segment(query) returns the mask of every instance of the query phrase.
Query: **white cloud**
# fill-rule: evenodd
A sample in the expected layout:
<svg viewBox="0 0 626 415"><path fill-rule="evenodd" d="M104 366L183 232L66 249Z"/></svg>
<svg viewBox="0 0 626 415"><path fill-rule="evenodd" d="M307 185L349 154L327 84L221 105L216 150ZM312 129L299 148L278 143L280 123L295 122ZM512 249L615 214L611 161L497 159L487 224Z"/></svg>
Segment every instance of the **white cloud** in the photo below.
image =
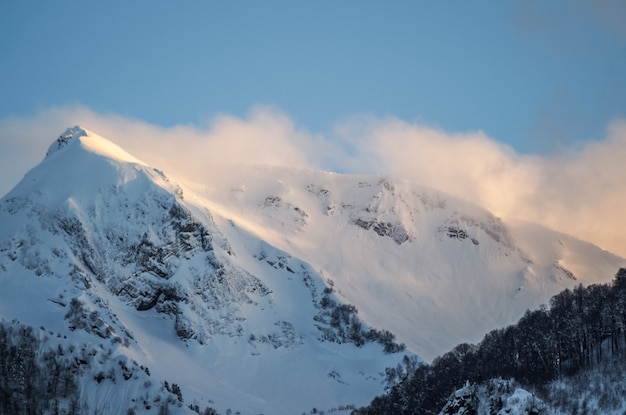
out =
<svg viewBox="0 0 626 415"><path fill-rule="evenodd" d="M463 197L484 206L502 217L529 220L597 244L626 257L626 213L626 175L622 166L626 156L626 121L614 121L603 140L586 142L553 156L519 155L511 148L495 141L481 132L452 133L392 118L355 117L340 124L327 136L314 134L301 128L279 111L265 108L254 108L245 119L224 115L216 117L203 126L177 126L166 128L113 114L100 114L82 107L62 107L48 110L30 118L0 119L0 193L7 193L29 168L37 164L55 137L67 127L78 124L112 140L140 159L186 181L218 181L224 165L243 163L340 170L344 172L384 173L405 178Z"/></svg>
<svg viewBox="0 0 626 415"><path fill-rule="evenodd" d="M0 193L5 194L15 185L27 170L39 162L54 139L68 127L79 125L113 141L130 153L149 164L169 172L174 175L191 181L208 176L209 172L217 171L219 166L237 163L278 165L294 167L311 167L317 154L325 147L321 138L297 128L289 118L275 110L264 108L254 108L247 119L239 119L233 116L221 115L211 120L204 126L179 125L168 128L113 114L100 114L83 107L60 107L44 111L31 118L11 118L0 120L0 134L1 144L0 161L3 173L0 179Z"/></svg>
<svg viewBox="0 0 626 415"><path fill-rule="evenodd" d="M626 155L626 121L616 121L611 124L605 140L585 142L552 156L519 155L511 148L491 139L481 132L454 134L393 119L371 121L367 129L361 129L361 143L367 147L363 154L367 164L378 164L382 171L433 187L478 203L504 218L529 220L591 242L626 257L626 213L626 171L623 166Z"/></svg>

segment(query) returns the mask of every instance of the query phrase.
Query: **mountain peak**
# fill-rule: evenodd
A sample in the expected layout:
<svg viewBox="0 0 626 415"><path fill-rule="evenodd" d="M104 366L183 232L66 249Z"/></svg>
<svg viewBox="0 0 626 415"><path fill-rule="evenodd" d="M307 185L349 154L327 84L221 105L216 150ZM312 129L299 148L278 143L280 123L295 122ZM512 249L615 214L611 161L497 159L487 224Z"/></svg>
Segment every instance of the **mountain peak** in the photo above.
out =
<svg viewBox="0 0 626 415"><path fill-rule="evenodd" d="M50 146L46 154L46 158L47 157L68 145L71 141L77 141L81 137L86 137L90 135L88 131L77 125L73 127L67 128L65 132L59 136L55 142Z"/></svg>
<svg viewBox="0 0 626 415"><path fill-rule="evenodd" d="M86 151L95 154L114 160L145 165L145 163L139 160L127 152L117 145L105 138L77 125L73 127L67 128L65 132L59 136L49 148L46 154L46 158L72 147L77 146Z"/></svg>

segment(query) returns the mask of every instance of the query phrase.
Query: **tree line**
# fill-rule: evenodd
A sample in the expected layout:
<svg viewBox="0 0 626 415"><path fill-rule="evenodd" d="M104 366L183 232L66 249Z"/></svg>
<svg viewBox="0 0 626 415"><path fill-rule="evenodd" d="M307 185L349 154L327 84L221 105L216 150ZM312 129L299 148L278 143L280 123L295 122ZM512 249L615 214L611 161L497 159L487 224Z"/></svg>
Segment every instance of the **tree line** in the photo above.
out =
<svg viewBox="0 0 626 415"><path fill-rule="evenodd" d="M466 382L479 383L498 377L516 380L527 387L539 387L558 378L571 376L583 369L590 368L605 358L626 352L626 268L621 268L611 283L585 286L580 285L573 289L566 289L551 298L549 308L544 306L535 311L529 311L515 324L489 332L478 345L460 344L449 352L436 358L430 365L422 364L405 371L397 382L387 388L386 394L375 398L369 406L353 411L353 415L404 414L438 415L452 392L462 387Z"/></svg>
<svg viewBox="0 0 626 415"><path fill-rule="evenodd" d="M25 415L46 413L57 414L63 413L73 415L80 413L79 390L75 380L80 368L81 363L59 345L57 349L49 349L41 352L41 342L32 327L13 323L2 323L0 325L0 413L5 414Z"/></svg>

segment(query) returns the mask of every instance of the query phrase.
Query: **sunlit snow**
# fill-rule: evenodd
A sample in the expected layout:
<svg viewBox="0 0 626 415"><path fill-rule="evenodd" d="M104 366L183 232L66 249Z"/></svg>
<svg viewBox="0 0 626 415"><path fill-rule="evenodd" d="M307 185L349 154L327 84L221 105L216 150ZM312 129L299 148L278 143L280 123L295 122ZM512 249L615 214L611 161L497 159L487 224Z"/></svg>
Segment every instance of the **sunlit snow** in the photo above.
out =
<svg viewBox="0 0 626 415"><path fill-rule="evenodd" d="M609 280L626 261L594 246L531 224L506 224L482 208L441 192L389 177L332 174L317 171L242 166L202 186L177 184L162 172L140 162L112 142L75 126L53 143L44 159L0 203L0 318L37 327L67 337L67 342L91 342L151 369L152 387L140 379L146 392L154 395L164 380L181 386L186 403L176 410L184 413L189 403L248 413L292 414L347 405L364 405L383 390L384 368L398 364L404 353L413 353L428 361L459 343L480 341L485 332L516 321L527 308L537 307L565 287ZM392 332L408 349L402 353L384 354L382 345L372 341L360 346L323 340L320 302L327 291L339 302L355 306L363 326ZM116 385L86 383L84 394L91 409L115 414L118 407L110 403ZM71 299L80 300L95 326L70 331L67 316ZM130 382L127 397L135 396L142 387Z"/></svg>

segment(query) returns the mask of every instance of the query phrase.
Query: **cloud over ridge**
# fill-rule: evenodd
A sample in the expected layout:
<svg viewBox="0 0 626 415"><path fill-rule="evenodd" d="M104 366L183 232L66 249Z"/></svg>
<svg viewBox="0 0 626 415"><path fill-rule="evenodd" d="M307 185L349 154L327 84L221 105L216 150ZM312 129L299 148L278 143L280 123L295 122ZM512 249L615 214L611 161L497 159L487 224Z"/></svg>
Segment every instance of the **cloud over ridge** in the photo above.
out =
<svg viewBox="0 0 626 415"><path fill-rule="evenodd" d="M408 179L462 197L485 207L505 219L517 219L531 221L594 243L626 258L626 213L626 173L622 164L626 157L626 120L615 120L608 126L605 138L584 142L551 155L523 155L479 131L454 133L394 118L354 117L337 124L331 132L320 134L307 131L279 110L265 107L253 108L244 119L226 114L214 117L201 126L181 125L162 127L115 114L98 113L83 107L59 107L46 110L28 118L0 118L0 192L3 196L14 186L28 169L40 161L52 140L67 127L78 124L111 140L138 158L186 182L209 184L228 172L224 167L240 164L264 164L355 173L385 174Z"/></svg>

